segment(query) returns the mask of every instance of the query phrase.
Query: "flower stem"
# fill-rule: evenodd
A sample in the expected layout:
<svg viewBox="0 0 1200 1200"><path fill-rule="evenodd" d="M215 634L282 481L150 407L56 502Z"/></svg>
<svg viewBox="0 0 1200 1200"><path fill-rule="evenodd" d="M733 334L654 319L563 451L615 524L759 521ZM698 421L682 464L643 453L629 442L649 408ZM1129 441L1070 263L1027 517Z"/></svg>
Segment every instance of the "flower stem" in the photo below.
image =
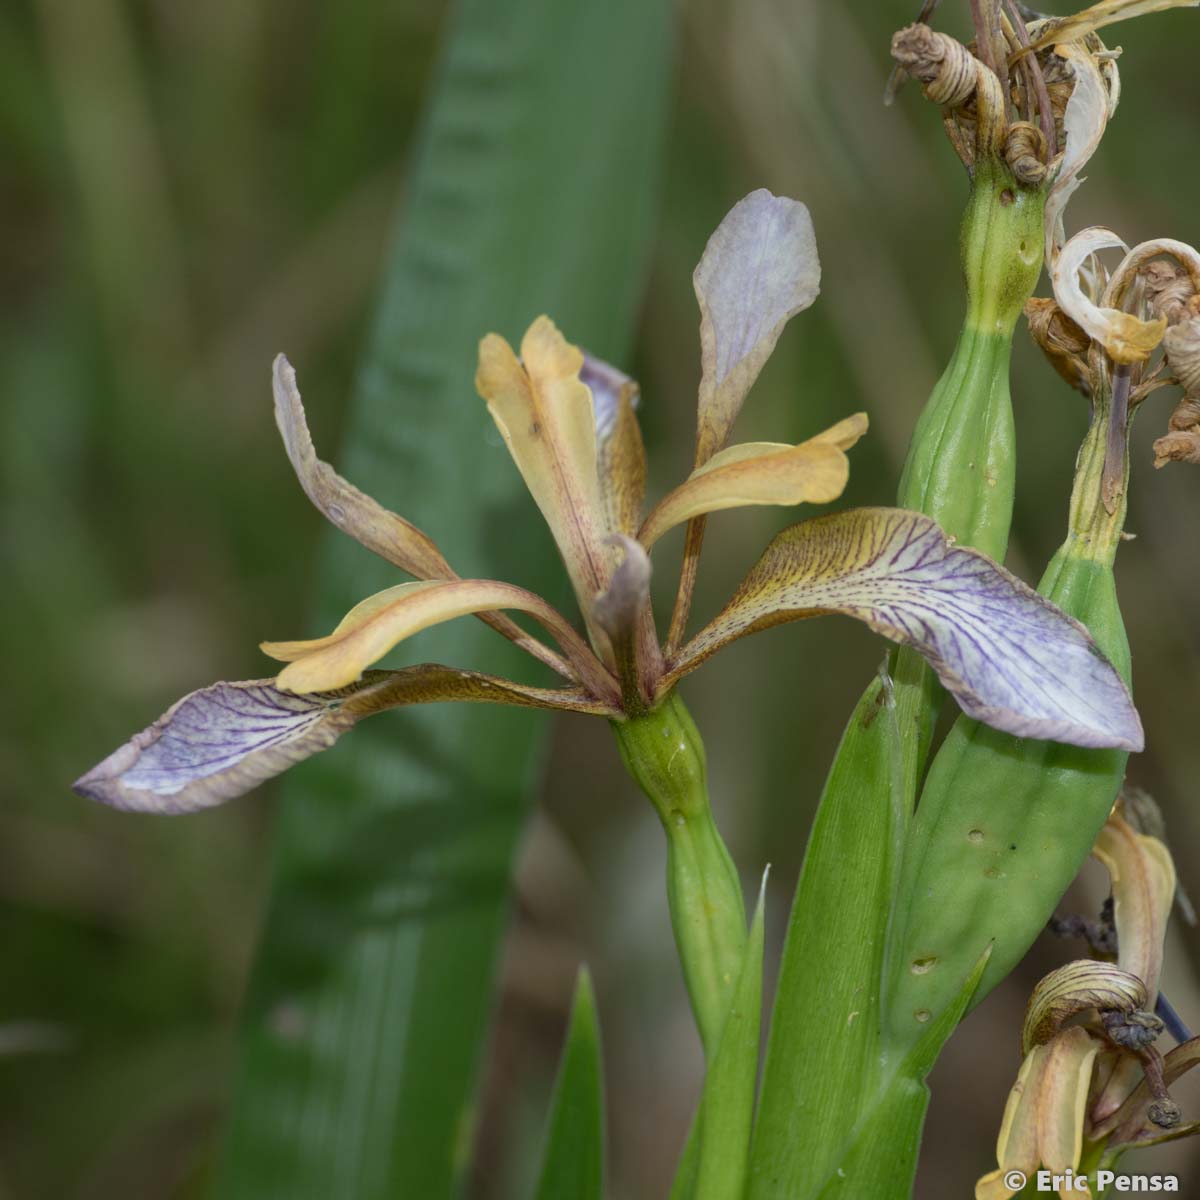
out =
<svg viewBox="0 0 1200 1200"><path fill-rule="evenodd" d="M705 751L698 731L680 697L672 692L653 712L611 723L624 764L654 806L668 839L667 893L674 934L698 1029L707 1055L715 1053L742 964L748 937L743 894L737 871L713 820L707 789Z"/></svg>

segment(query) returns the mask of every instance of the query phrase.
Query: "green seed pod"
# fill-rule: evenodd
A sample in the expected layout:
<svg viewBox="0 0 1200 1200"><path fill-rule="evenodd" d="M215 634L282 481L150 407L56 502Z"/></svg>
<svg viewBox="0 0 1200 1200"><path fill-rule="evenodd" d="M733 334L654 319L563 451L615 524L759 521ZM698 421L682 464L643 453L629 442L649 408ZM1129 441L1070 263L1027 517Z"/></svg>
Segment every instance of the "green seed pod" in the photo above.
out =
<svg viewBox="0 0 1200 1200"><path fill-rule="evenodd" d="M889 948L887 1039L903 1048L916 1040L929 1016L946 1010L986 946L993 950L973 1000L975 1004L1013 968L1040 931L1087 856L1119 792L1128 755L1118 750L1086 750L1051 742L1017 739L960 717L932 763L910 831ZM1110 396L1097 394L1092 425L1078 459L1068 538L1045 572L1038 590L1085 624L1128 684L1130 667L1129 647L1118 605L1112 567L1124 519L1125 455L1111 513L1101 501L1109 426Z"/></svg>
<svg viewBox="0 0 1200 1200"><path fill-rule="evenodd" d="M795 1113L805 1113L804 1156L789 1158L786 1170L773 1160L750 1185L753 1199L815 1193L845 1132L858 1119L879 1067L880 988L889 915L900 869L899 855L928 748L939 690L927 664L915 651L903 648L890 654L886 674L872 681L852 714L820 801L789 923L761 1088L756 1138L761 1148L795 1142ZM910 446L897 503L932 516L960 541L1002 560L1007 545L1015 478L1013 417L1009 389L1009 359L1014 326L1039 277L1042 259L1044 189L1022 188L999 157L978 157L960 237L968 307L955 352L923 411ZM844 1028L836 1039L812 1039L812 1012L839 1012ZM922 1091L914 1085L895 1111L910 1114Z"/></svg>
<svg viewBox="0 0 1200 1200"><path fill-rule="evenodd" d="M705 750L697 728L677 693L671 693L657 708L641 716L611 723L624 764L656 809L668 841L667 888L671 920L691 1002L707 1056L715 1052L743 962L748 937L743 895L737 871L713 821L707 789Z"/></svg>
<svg viewBox="0 0 1200 1200"><path fill-rule="evenodd" d="M1003 560L1012 512L1015 471L1015 443L1009 384L1009 363L1015 324L1038 281L1042 265L1044 189L1021 188L1001 160L980 159L962 226L962 259L968 298L966 319L953 356L931 395L915 429L898 494L899 506L924 511L959 540Z"/></svg>

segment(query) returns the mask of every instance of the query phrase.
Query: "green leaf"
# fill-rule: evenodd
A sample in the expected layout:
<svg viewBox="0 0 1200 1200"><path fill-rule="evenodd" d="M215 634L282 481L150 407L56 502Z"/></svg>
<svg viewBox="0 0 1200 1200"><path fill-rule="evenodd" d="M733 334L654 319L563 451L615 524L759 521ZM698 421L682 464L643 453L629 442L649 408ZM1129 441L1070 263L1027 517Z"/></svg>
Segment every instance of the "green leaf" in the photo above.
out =
<svg viewBox="0 0 1200 1200"><path fill-rule="evenodd" d="M381 718L290 776L281 808L268 912L243 1021L232 1114L214 1193L221 1200L283 1195L298 1200L452 1196L473 1140L473 1091L489 1015L497 944L507 921L510 859L536 780L544 722L530 713L466 705L438 705ZM562 5L553 0L460 0L453 13L353 409L343 467L354 483L429 531L459 570L565 593L549 540L472 387L477 341L489 329L516 338L535 314L550 311L571 338L610 360L623 357L644 278L670 69L671 5L627 0L603 6ZM323 554L317 630L364 596L399 581L397 573L332 531ZM505 675L531 667L482 623L458 622L425 635L419 654ZM308 394L309 414L334 400ZM310 519L298 489L296 520Z"/></svg>
<svg viewBox="0 0 1200 1200"><path fill-rule="evenodd" d="M877 1200L910 1200L915 1173L923 1123L930 1092L925 1080L941 1049L970 1005L991 954L990 946L981 954L950 1007L930 1023L925 1033L896 1071L883 1077L838 1156L812 1194L822 1198L861 1196Z"/></svg>
<svg viewBox="0 0 1200 1200"><path fill-rule="evenodd" d="M697 1109L690 1126L685 1145L678 1162L668 1200L693 1200L699 1166L700 1150L700 1133L702 1125L702 1111Z"/></svg>
<svg viewBox="0 0 1200 1200"><path fill-rule="evenodd" d="M765 874L731 1005L722 1030L718 1047L707 1074L700 1109L699 1157L691 1195L697 1200L738 1200L743 1195L748 1161L758 1066L761 1023L765 884Z"/></svg>
<svg viewBox="0 0 1200 1200"><path fill-rule="evenodd" d="M600 1037L593 989L586 967L579 973L572 1013L554 1091L536 1200L559 1200L567 1196L575 1200L600 1200L603 1194L604 1154L604 1091Z"/></svg>
<svg viewBox="0 0 1200 1200"><path fill-rule="evenodd" d="M754 1138L748 1195L757 1198L809 1195L824 1177L856 1122L878 1071L878 1034L885 935L900 865L901 843L916 779L907 765L919 755L915 720L901 721L901 707L928 702L929 675L918 656L902 652L892 659L911 678L904 684L885 673L869 687L851 717L822 796L792 909L773 1014Z"/></svg>

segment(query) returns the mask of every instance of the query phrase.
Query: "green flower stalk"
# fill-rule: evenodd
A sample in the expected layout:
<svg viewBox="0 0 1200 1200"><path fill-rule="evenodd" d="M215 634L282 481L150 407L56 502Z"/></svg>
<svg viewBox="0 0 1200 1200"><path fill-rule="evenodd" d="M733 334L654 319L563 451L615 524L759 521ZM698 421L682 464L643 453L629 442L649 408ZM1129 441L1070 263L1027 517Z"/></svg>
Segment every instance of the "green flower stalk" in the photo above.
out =
<svg viewBox="0 0 1200 1200"><path fill-rule="evenodd" d="M747 925L742 889L736 868L716 828L708 797L705 750L698 731L679 695L673 693L652 712L612 725L623 763L654 806L667 839L667 895L680 958L701 1039L709 1058L715 1054L747 947Z"/></svg>

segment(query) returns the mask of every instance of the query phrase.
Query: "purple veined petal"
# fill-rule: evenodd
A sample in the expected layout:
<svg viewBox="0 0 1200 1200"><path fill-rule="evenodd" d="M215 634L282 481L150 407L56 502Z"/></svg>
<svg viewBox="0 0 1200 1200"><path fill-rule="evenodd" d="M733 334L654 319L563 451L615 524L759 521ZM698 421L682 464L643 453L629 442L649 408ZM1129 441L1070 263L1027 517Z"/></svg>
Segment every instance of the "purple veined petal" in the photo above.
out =
<svg viewBox="0 0 1200 1200"><path fill-rule="evenodd" d="M598 623L612 639L630 636L644 604L648 601L652 568L649 556L640 542L626 535L615 534L609 540L623 550L623 559L614 572L607 589L596 600L594 610Z"/></svg>
<svg viewBox="0 0 1200 1200"><path fill-rule="evenodd" d="M640 401L640 389L635 381L618 368L583 350L583 364L578 378L588 387L592 395L597 439L602 443L611 435L617 422L622 394L627 397L632 408L637 409Z"/></svg>
<svg viewBox="0 0 1200 1200"><path fill-rule="evenodd" d="M614 534L632 536L640 525L645 496L646 466L645 453L637 414L640 392L638 384L619 369L585 352L580 377L592 394L596 428L598 485L609 528Z"/></svg>
<svg viewBox="0 0 1200 1200"><path fill-rule="evenodd" d="M702 376L699 397L696 467L702 466L711 456L722 449L749 390L773 350L788 320L813 303L819 291L820 267L812 221L805 204L758 189L738 202L711 236L692 280L701 312Z"/></svg>
<svg viewBox="0 0 1200 1200"><path fill-rule="evenodd" d="M1081 746L1142 750L1142 726L1123 682L1083 626L983 554L954 544L935 521L913 511L866 507L804 522L778 534L723 611L684 647L665 680L668 686L731 640L781 622L832 613L854 616L893 641L912 646L922 654L968 715L1015 736L1061 741Z"/></svg>
<svg viewBox="0 0 1200 1200"><path fill-rule="evenodd" d="M172 815L201 810L235 798L331 745L358 721L377 712L412 704L446 701L484 702L612 716L618 712L578 688L550 689L531 687L489 675L433 664L421 664L394 671L370 671L359 684L334 692L300 695L279 690L271 680L217 683L185 696L149 727L138 734L74 783L74 790L85 797L123 810Z"/></svg>
<svg viewBox="0 0 1200 1200"><path fill-rule="evenodd" d="M355 718L339 714L341 698L319 695L299 696L278 690L270 679L240 682L220 682L185 696L153 724L135 736L76 782L73 788L81 795L121 809L171 814L211 807L248 791L300 761L331 746Z"/></svg>

